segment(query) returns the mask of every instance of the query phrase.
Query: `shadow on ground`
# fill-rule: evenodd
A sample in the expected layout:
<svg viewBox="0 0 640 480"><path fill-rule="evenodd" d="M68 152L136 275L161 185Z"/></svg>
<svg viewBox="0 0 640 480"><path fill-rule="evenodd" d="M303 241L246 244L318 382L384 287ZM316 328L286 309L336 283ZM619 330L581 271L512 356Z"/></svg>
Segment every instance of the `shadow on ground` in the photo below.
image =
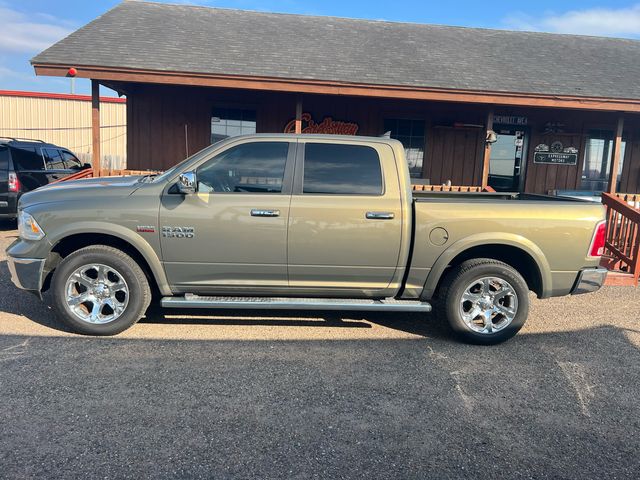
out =
<svg viewBox="0 0 640 480"><path fill-rule="evenodd" d="M493 348L472 347L438 339L315 340L307 341L258 340L254 341L142 340L115 338L0 336L0 423L0 461L4 478L82 478L99 475L106 478L176 477L191 478L589 478L634 478L640 466L639 352L621 328L605 327L567 333L521 335L509 343Z"/></svg>

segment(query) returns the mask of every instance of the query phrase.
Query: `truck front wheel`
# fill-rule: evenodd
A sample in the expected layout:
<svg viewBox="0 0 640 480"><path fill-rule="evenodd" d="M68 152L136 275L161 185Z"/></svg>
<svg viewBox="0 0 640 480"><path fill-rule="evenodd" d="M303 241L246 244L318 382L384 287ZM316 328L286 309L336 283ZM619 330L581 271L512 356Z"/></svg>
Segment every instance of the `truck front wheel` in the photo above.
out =
<svg viewBox="0 0 640 480"><path fill-rule="evenodd" d="M83 248L67 256L54 271L52 282L53 305L59 318L75 332L93 335L112 335L122 332L137 322L148 308L151 298L151 292L146 276L140 267L130 256L115 248L103 245L96 245Z"/></svg>
<svg viewBox="0 0 640 480"><path fill-rule="evenodd" d="M505 263L491 259L473 259L464 262L450 271L443 280L438 296L436 307L444 316L454 333L465 342L486 345L497 344L514 336L523 326L528 316L529 300L527 283L517 271Z"/></svg>

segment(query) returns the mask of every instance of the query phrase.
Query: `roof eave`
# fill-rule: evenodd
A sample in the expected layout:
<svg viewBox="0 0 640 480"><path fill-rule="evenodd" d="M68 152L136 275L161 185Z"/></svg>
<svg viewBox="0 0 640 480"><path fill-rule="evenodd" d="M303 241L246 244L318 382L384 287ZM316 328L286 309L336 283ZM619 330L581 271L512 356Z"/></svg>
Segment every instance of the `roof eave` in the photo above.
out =
<svg viewBox="0 0 640 480"><path fill-rule="evenodd" d="M543 107L640 113L640 99L628 99L563 95L550 95L520 92L483 91L390 85L365 84L318 80L247 76L151 70L85 65L76 67L77 77L94 79L100 81L112 81L179 85L277 91L282 92L320 94L420 100L515 106ZM37 75L63 77L68 76L69 65L31 61Z"/></svg>

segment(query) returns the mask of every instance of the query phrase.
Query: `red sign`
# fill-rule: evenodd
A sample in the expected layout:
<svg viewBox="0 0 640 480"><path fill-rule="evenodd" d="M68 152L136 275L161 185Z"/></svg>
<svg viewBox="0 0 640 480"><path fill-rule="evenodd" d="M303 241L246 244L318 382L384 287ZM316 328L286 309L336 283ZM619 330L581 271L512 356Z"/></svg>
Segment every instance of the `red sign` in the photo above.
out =
<svg viewBox="0 0 640 480"><path fill-rule="evenodd" d="M315 122L312 118L310 113L303 113L301 117L302 121L302 133L311 134L324 134L347 135L356 135L359 128L359 124L333 120L333 117L326 117L319 123ZM292 120L285 126L284 133L295 133L295 120Z"/></svg>

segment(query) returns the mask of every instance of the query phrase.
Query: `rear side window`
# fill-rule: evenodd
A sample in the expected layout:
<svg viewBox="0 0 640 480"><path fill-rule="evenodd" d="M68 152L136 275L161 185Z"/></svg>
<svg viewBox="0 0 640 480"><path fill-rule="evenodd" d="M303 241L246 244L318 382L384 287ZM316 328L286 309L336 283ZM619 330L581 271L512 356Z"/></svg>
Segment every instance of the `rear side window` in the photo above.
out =
<svg viewBox="0 0 640 480"><path fill-rule="evenodd" d="M39 152L34 147L24 146L10 146L14 170L43 170L44 166L43 159Z"/></svg>
<svg viewBox="0 0 640 480"><path fill-rule="evenodd" d="M45 158L47 169L53 170L60 169L66 169L60 152L58 149L44 148L43 153Z"/></svg>
<svg viewBox="0 0 640 480"><path fill-rule="evenodd" d="M6 146L0 146L0 171L3 171L8 169L8 160L9 156L8 149Z"/></svg>
<svg viewBox="0 0 640 480"><path fill-rule="evenodd" d="M63 158L65 167L68 169L80 169L82 168L82 164L79 159L70 153L66 151L61 151Z"/></svg>
<svg viewBox="0 0 640 480"><path fill-rule="evenodd" d="M376 150L367 146L312 143L307 143L305 147L303 193L312 194L381 195L383 191L383 181L380 160Z"/></svg>

